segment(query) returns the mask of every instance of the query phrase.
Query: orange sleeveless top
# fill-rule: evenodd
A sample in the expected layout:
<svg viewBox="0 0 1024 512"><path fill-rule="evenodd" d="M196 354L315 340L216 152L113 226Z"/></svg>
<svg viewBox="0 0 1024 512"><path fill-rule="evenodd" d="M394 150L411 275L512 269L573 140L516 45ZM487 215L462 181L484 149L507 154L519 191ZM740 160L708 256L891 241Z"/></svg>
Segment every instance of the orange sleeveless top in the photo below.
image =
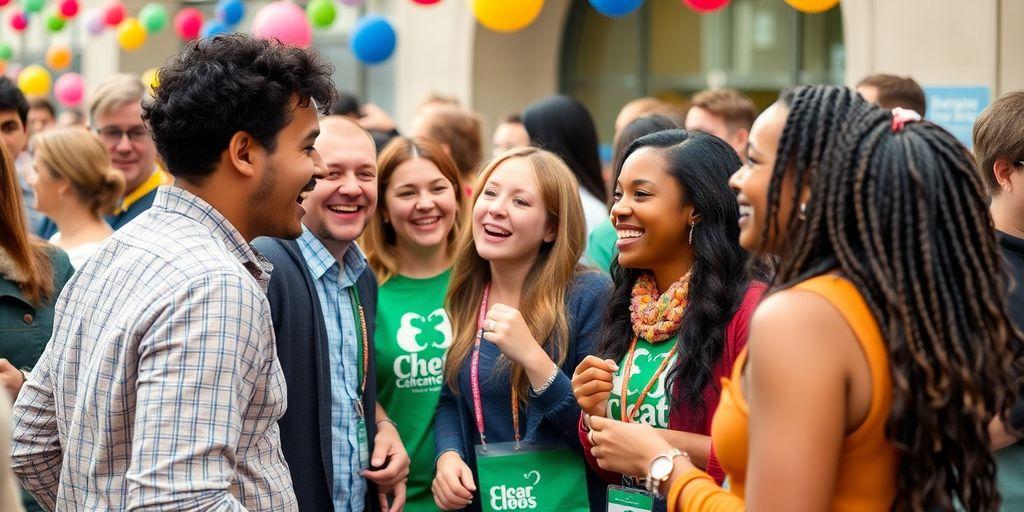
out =
<svg viewBox="0 0 1024 512"><path fill-rule="evenodd" d="M844 439L831 510L843 512L860 512L889 511L896 493L895 484L897 460L896 450L886 438L885 428L892 402L892 384L888 354L876 321L860 293L850 281L833 275L814 277L792 288L816 293L834 306L842 315L853 331L867 359L872 381L871 404L864 422ZM676 482L670 494L670 511L729 510L743 510L749 445L749 410L742 393L741 379L747 354L745 349L736 361L730 379L723 379L720 403L714 416L711 429L713 449L729 480L729 492L719 488L702 473L690 472ZM684 500L679 499L684 486L687 490Z"/></svg>

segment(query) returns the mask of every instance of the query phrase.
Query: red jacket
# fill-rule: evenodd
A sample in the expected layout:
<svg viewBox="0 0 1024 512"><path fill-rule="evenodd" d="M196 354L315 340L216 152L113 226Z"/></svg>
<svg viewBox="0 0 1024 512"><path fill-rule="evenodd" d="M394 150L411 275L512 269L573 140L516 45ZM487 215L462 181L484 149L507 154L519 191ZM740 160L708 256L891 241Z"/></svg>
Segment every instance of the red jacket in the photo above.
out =
<svg viewBox="0 0 1024 512"><path fill-rule="evenodd" d="M721 359L714 369L713 374L704 392L704 401L707 411L699 422L690 406L672 407L669 420L671 430L688 432L709 436L714 412L717 408L720 396L722 379L729 377L733 364L747 342L750 319L767 286L760 282L752 282L746 291L740 305L727 327L726 334L726 342ZM579 423L579 434L587 461L597 472L609 482L618 483L621 479L621 475L600 469L590 451L591 446L581 417ZM712 447L706 470L720 485L725 476Z"/></svg>

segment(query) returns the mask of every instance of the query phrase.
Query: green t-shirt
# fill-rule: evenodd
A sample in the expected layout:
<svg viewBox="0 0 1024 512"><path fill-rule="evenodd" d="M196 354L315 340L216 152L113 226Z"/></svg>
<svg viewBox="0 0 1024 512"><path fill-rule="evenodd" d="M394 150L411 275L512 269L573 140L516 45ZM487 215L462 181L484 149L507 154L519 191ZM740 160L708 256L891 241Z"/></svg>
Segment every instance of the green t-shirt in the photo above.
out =
<svg viewBox="0 0 1024 512"><path fill-rule="evenodd" d="M586 255L590 263L603 272L608 273L613 259L617 256L616 244L617 240L617 234L610 220L606 220L600 224L590 233L586 251Z"/></svg>
<svg viewBox="0 0 1024 512"><path fill-rule="evenodd" d="M425 279L412 279L398 274L379 287L375 334L376 368L379 402L392 420L396 422L404 445L411 458L410 474L407 486L408 501L405 509L412 512L437 510L430 490L434 469L434 450L433 419L443 381L443 371L445 352L452 340L451 328L443 303L450 277L450 269L439 275Z"/></svg>
<svg viewBox="0 0 1024 512"><path fill-rule="evenodd" d="M628 384L627 409L632 410L641 393L653 377L675 344L674 338L655 344L639 338L634 353L631 374ZM633 421L646 424L656 428L668 429L670 408L668 392L666 394L666 379L677 357L673 354L673 360L667 364L658 379L657 383L653 385L642 403L633 414ZM612 419L621 420L621 393L623 376L626 366L627 353L619 363L619 370L613 375L613 387L608 403L608 410Z"/></svg>

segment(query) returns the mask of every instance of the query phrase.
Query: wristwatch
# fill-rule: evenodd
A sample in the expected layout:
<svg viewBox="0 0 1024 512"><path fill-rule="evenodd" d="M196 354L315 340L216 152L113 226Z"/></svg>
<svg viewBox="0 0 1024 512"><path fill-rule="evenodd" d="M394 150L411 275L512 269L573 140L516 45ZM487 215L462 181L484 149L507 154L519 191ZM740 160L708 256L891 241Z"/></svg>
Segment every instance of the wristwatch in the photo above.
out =
<svg viewBox="0 0 1024 512"><path fill-rule="evenodd" d="M651 462L649 467L649 471L645 481L647 491L657 498L662 498L660 491L661 484L668 480L671 475L674 468L674 460L678 457L688 457L688 454L677 449L673 449L657 455Z"/></svg>

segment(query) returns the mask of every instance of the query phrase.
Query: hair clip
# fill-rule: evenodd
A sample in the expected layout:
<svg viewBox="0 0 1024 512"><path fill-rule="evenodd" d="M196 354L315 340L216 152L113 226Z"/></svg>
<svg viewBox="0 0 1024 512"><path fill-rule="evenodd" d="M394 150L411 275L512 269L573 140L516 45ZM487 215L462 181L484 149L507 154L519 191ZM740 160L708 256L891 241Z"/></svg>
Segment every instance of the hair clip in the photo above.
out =
<svg viewBox="0 0 1024 512"><path fill-rule="evenodd" d="M898 107L892 109L892 116L893 116L891 128L894 133L901 131L907 123L921 121L922 117L919 113L911 109L906 109Z"/></svg>

